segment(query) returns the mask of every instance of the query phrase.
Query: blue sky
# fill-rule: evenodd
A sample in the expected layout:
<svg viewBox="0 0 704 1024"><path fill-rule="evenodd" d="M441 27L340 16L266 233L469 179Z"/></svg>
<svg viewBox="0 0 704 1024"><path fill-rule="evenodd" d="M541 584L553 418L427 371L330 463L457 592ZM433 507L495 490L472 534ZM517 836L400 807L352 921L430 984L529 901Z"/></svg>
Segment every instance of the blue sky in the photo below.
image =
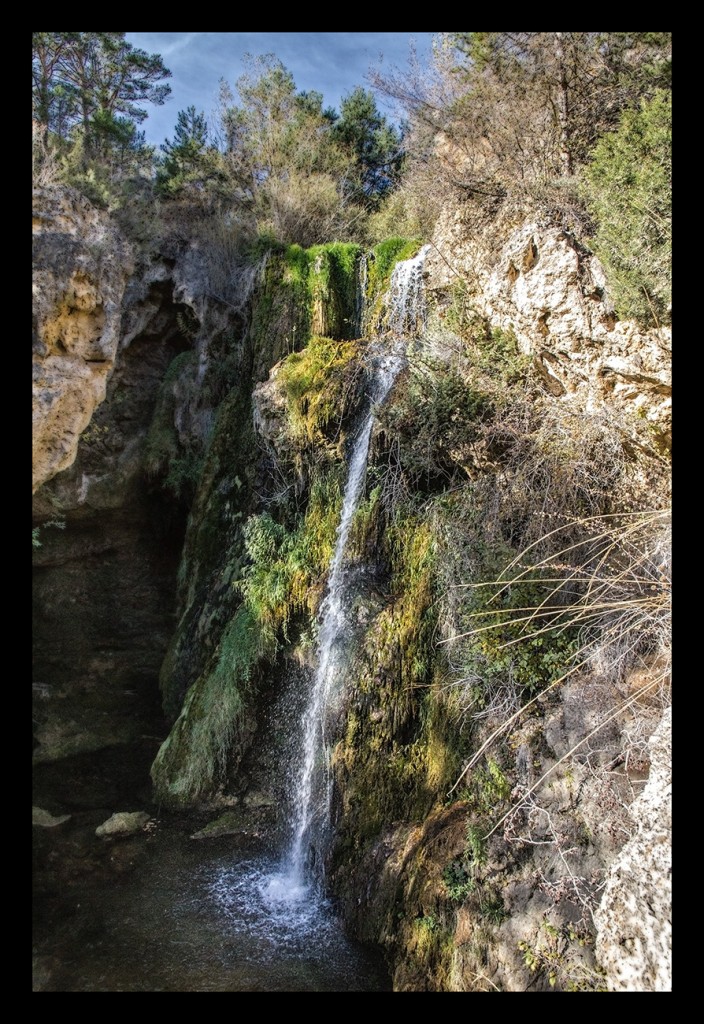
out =
<svg viewBox="0 0 704 1024"><path fill-rule="evenodd" d="M244 69L241 59L246 52L255 55L274 53L293 74L298 90L316 90L323 93L324 106L332 106L339 110L340 100L358 84L370 89L364 77L371 66L402 68L406 66L414 40L419 58L424 59L429 55L433 33L359 32L335 33L326 32L158 33L126 33L127 41L151 53L159 53L171 73L171 96L161 108L146 104L150 116L141 126L149 143L158 145L167 137L172 138L178 111L192 105L209 117L216 107L219 80L224 77L232 88ZM392 114L379 96L379 106L388 116Z"/></svg>

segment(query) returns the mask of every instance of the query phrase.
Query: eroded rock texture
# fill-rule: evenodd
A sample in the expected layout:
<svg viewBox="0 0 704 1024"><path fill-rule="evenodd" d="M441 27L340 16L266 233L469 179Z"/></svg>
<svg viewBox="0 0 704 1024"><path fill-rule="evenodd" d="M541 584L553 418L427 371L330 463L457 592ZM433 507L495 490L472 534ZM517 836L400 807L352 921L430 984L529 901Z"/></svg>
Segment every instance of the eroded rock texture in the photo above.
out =
<svg viewBox="0 0 704 1024"><path fill-rule="evenodd" d="M121 335L122 301L127 280L134 267L129 245L105 213L97 210L85 199L70 189L44 189L35 191L33 205L33 491L75 460L79 436L89 423L94 410L105 398L107 382L114 366Z"/></svg>
<svg viewBox="0 0 704 1024"><path fill-rule="evenodd" d="M670 991L672 987L672 855L671 851L672 813L671 803L672 783L671 757L672 749L672 731L671 712L669 708L650 742L651 766L648 784L630 809L638 829L625 845L611 867L602 900L595 916L598 930L596 948L597 956L606 972L609 991Z"/></svg>

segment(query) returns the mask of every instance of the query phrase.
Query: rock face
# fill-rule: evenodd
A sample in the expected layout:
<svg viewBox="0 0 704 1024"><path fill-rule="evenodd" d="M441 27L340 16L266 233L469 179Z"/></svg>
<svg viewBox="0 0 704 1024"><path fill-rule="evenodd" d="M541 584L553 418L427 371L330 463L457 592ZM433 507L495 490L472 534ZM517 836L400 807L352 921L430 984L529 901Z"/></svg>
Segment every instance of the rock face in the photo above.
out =
<svg viewBox="0 0 704 1024"><path fill-rule="evenodd" d="M150 488L142 467L142 449L161 380L175 350L160 337L142 336L123 352L108 384L107 396L80 439L74 464L48 481L34 496L34 513L42 546L34 551L33 588L34 677L36 760L48 760L125 741L154 730L143 723L158 713L157 673L171 632L177 559L184 529L184 512ZM62 530L46 524L57 520L65 525Z"/></svg>
<svg viewBox="0 0 704 1024"><path fill-rule="evenodd" d="M75 461L79 436L88 425L95 409L105 398L107 381L113 368L121 334L121 305L126 283L134 265L128 244L106 215L70 189L37 189L33 198L33 308L33 490Z"/></svg>
<svg viewBox="0 0 704 1024"><path fill-rule="evenodd" d="M148 482L142 452L168 364L190 344L179 332L173 296L172 260L155 259L135 265L130 248L106 216L70 190L61 188L35 194L34 485L33 518L40 546L33 551L35 763L134 740L161 727L157 682L159 669L172 627L176 568L185 525L185 510Z"/></svg>
<svg viewBox="0 0 704 1024"><path fill-rule="evenodd" d="M609 302L604 273L599 261L570 234L558 228L531 222L518 224L500 216L490 222L467 225L455 210L440 218L426 266L430 290L450 289L461 280L473 310L487 317L492 326L514 332L522 352L532 355L549 391L557 397L581 392L589 408L607 401L646 418L660 431L669 432L671 421L671 330L666 327L642 331L633 321L618 322Z"/></svg>
<svg viewBox="0 0 704 1024"><path fill-rule="evenodd" d="M609 991L672 991L672 974L671 793L672 789L671 770L672 733L671 712L668 708L661 724L650 739L651 763L650 777L644 791L630 809L638 825L636 834L626 843L611 868L600 905L595 915L597 930L596 955L606 972Z"/></svg>
<svg viewBox="0 0 704 1024"><path fill-rule="evenodd" d="M32 811L32 822L33 826L38 826L46 828L52 828L62 824L70 819L72 816L67 814L63 815L55 816L41 807L33 806Z"/></svg>
<svg viewBox="0 0 704 1024"><path fill-rule="evenodd" d="M131 835L139 832L150 819L150 815L145 812L116 812L96 829L96 835L100 838L115 836Z"/></svg>

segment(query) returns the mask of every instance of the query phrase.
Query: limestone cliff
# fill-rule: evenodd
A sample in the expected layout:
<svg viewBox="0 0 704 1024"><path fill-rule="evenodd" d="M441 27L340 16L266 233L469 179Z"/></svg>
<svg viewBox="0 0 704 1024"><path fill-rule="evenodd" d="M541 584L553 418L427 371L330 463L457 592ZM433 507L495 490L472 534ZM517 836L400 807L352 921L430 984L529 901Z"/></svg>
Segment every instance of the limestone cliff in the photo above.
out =
<svg viewBox="0 0 704 1024"><path fill-rule="evenodd" d="M122 299L133 264L129 245L111 220L76 193L67 189L42 189L33 194L33 490L75 461L79 436L88 425L95 408L104 400L107 382L112 372L121 337Z"/></svg>
<svg viewBox="0 0 704 1024"><path fill-rule="evenodd" d="M408 363L377 419L370 447L366 489L353 520L348 557L350 625L347 686L331 736L334 836L326 857L326 879L353 934L387 950L397 991L667 990L669 979L667 749L662 707L670 701L664 625L669 594L666 506L669 481L669 331L616 320L601 267L581 242L547 223L472 219L456 210L440 219L426 264L427 329L405 346ZM151 706L154 792L164 806L234 805L273 834L284 826L294 731L315 656L316 622L335 539L348 446L368 401L373 345L350 337L359 321L358 246L281 247L235 266L237 281L225 295L212 289L213 257L197 239L136 259L109 219L69 191L37 196L35 470L36 760L49 762L110 744L137 742L145 722L130 702ZM419 242L394 239L365 258L373 330L386 345L388 275L395 259L417 252ZM555 617L526 639L515 618L525 611ZM638 859L649 867L630 887L621 883ZM612 600L607 615L587 602L593 592ZM632 608L645 609L637 636L628 632ZM158 675L167 723L154 711ZM643 807L656 819L650 832L637 821Z"/></svg>
<svg viewBox="0 0 704 1024"><path fill-rule="evenodd" d="M441 216L432 239L432 248L427 263L429 288L445 294L459 288L461 300L496 327L514 332L522 351L531 355L548 388L556 397L580 392L579 400L586 408L597 409L604 404L640 414L667 436L671 427L671 331L667 326L644 330L632 321L618 321L609 302L608 283L598 259L572 234L534 218L524 222L502 214L492 218L468 218L455 208Z"/></svg>

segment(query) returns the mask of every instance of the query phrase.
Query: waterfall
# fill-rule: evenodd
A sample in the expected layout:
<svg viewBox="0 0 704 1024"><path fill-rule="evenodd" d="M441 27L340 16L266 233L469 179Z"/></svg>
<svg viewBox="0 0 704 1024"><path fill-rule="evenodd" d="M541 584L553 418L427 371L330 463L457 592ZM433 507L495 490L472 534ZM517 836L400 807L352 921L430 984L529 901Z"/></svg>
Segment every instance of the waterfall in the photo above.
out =
<svg viewBox="0 0 704 1024"><path fill-rule="evenodd" d="M423 272L425 260L430 249L430 245L424 245L415 257L396 264L392 274L389 293L389 303L390 309L388 322L390 331L398 337L419 335L425 326L427 312L423 284Z"/></svg>
<svg viewBox="0 0 704 1024"><path fill-rule="evenodd" d="M329 826L332 778L329 769L330 725L341 695L346 643L349 626L347 619L348 587L345 565L345 552L353 518L363 492L369 445L376 409L386 398L404 362L402 341L419 334L425 324L425 304L422 283L423 264L429 247L425 245L414 258L397 264L392 275L389 292L389 329L394 338L391 348L374 360L369 408L351 446L348 474L326 593L321 606L316 668L308 702L301 720L302 738L298 771L292 787L293 807L292 837L287 859L288 877L300 887L312 862L321 862ZM367 269L363 261L361 274Z"/></svg>
<svg viewBox="0 0 704 1024"><path fill-rule="evenodd" d="M331 564L326 595L321 605L317 665L309 702L302 719L302 743L300 771L294 787L294 818L293 837L289 855L290 868L294 877L302 878L308 861L307 844L312 842L310 833L316 819L320 830L325 831L329 814L331 781L327 768L327 747L326 724L338 696L347 622L346 596L347 592L344 564L344 556L352 521L363 491L368 451L376 406L383 402L402 366L403 358L400 352L380 358L376 366L369 409L352 445L340 523L337 530L335 550ZM325 758L325 778L321 793L316 791L315 777L321 756Z"/></svg>

